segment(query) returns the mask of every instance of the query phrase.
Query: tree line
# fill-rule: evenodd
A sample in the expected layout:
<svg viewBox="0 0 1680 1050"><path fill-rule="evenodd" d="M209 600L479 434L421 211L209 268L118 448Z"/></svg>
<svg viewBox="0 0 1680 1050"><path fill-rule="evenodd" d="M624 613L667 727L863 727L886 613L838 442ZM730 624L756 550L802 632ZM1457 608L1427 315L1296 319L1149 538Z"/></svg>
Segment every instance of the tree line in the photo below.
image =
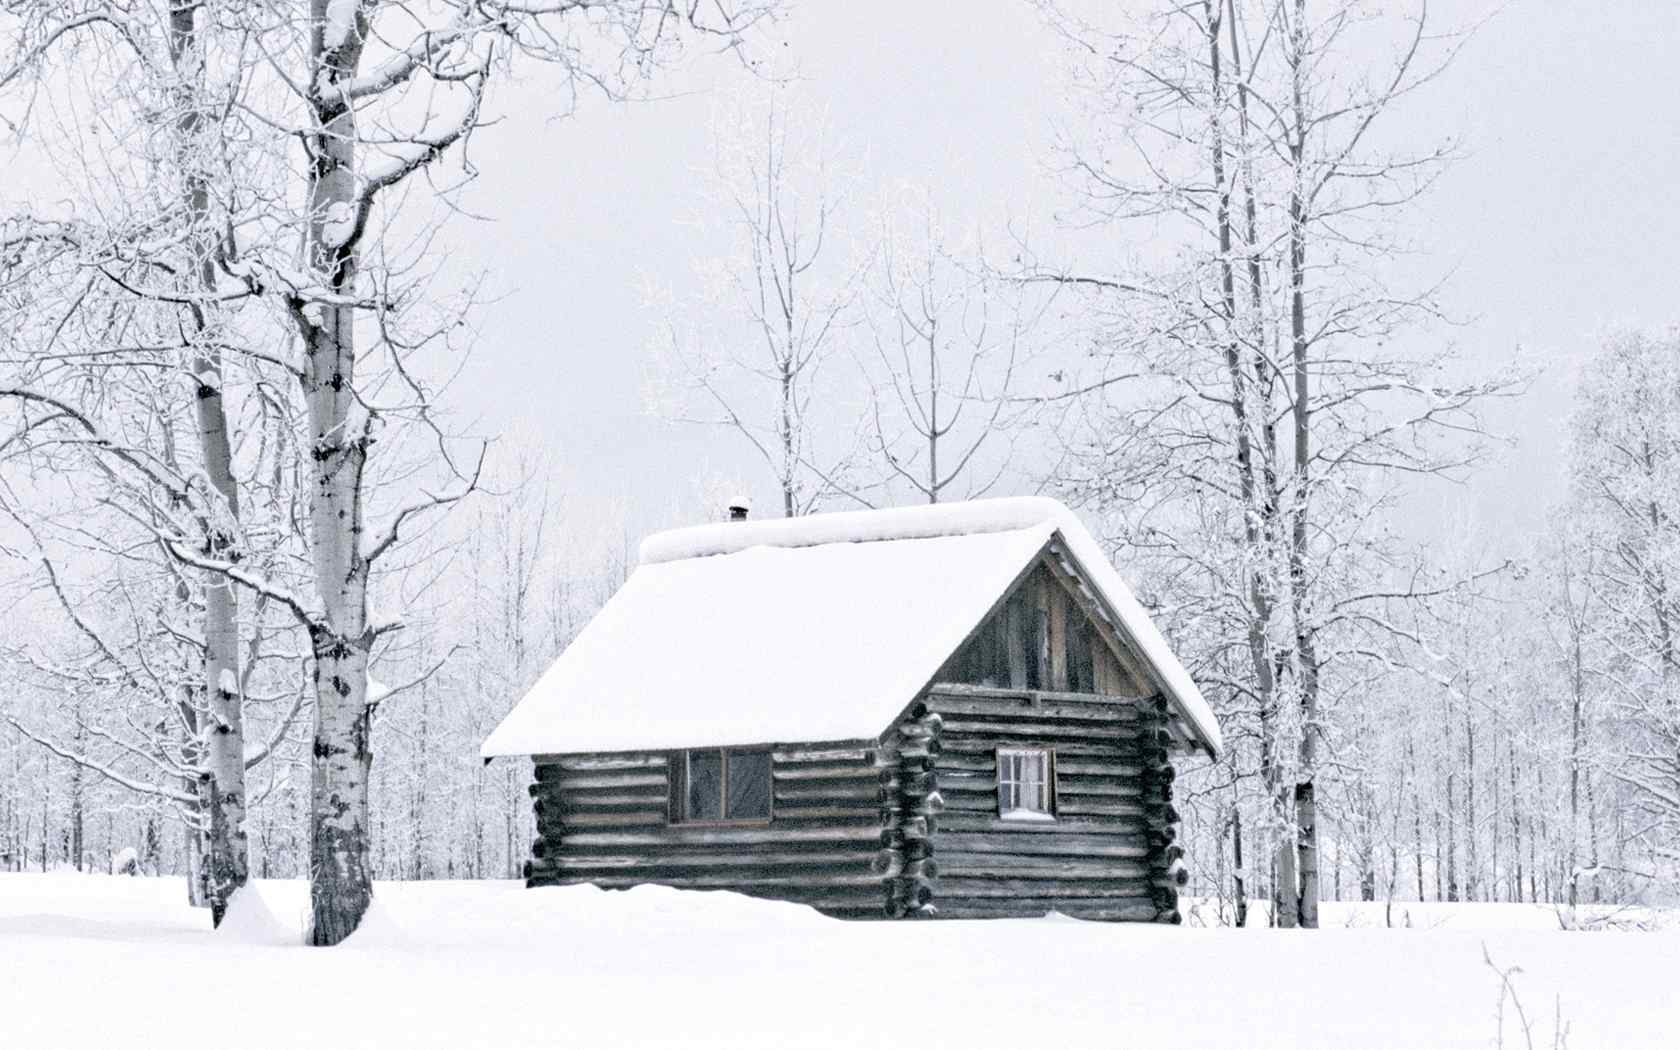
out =
<svg viewBox="0 0 1680 1050"><path fill-rule="evenodd" d="M1388 15L1345 0L1189 0L1121 14L1046 1L1039 6L1065 57L1060 134L1048 156L1069 201L1054 231L968 226L934 185L873 189L817 109L775 78L717 114L706 220L724 254L699 257L682 291L650 286L650 394L665 417L728 430L785 515L1026 490L1058 494L1089 519L1218 710L1229 751L1182 781L1188 851L1210 918L1316 927L1321 899L1639 902L1672 897L1680 863L1680 694L1675 685L1680 335L1612 333L1583 373L1567 435L1568 490L1525 546L1482 539L1471 522L1407 534L1445 486L1490 468L1486 405L1524 394L1522 374L1471 367L1446 348L1437 287L1406 279L1407 215L1456 155L1454 141L1410 142L1400 117L1457 62L1466 34L1434 25L1425 5ZM746 50L766 11L652 3L403 5L316 0L308 10L233 0L170 6L23 4L12 14L0 98L14 136L62 172L69 207L7 216L0 262L7 431L0 458L14 606L33 626L4 647L13 694L0 709L0 864L102 866L127 846L143 868L181 874L219 921L250 875L310 877L316 943L342 940L367 907L373 879L515 876L531 836L523 768L479 763L475 745L633 567L623 522L579 516L538 458L486 457L484 440L450 430L439 398L473 301L440 291L426 262L490 90L517 60L558 68L569 87L632 95L695 40ZM701 517L725 502L709 489L687 495L672 518Z"/></svg>

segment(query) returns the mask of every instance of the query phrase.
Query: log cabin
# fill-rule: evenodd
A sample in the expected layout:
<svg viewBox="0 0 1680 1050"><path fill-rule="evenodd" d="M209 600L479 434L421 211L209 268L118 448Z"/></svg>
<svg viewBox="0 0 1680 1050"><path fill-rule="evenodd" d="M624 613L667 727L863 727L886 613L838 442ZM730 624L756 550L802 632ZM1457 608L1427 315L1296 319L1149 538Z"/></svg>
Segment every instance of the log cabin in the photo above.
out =
<svg viewBox="0 0 1680 1050"><path fill-rule="evenodd" d="M589 883L611 889L652 883L794 901L845 918L1073 916L1101 920L1179 923L1178 892L1187 880L1173 799L1174 762L1219 751L1220 728L1190 677L1079 519L1053 499L1025 498L715 524L656 534L643 543L636 571L483 744L483 756L530 756L537 835L525 872L529 887Z"/></svg>

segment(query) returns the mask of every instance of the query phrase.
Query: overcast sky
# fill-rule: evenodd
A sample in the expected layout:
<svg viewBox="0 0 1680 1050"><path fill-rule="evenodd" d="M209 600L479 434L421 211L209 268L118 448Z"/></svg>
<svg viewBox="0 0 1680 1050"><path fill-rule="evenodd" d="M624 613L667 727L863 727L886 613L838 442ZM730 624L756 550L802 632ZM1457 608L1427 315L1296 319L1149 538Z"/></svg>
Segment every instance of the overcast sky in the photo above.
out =
<svg viewBox="0 0 1680 1050"><path fill-rule="evenodd" d="M1415 525L1448 515L1509 535L1529 530L1560 489L1557 459L1576 366L1608 325L1661 326L1680 320L1680 214L1673 195L1680 124L1680 6L1664 0L1513 0L1482 25L1446 78L1411 102L1400 131L1428 142L1448 133L1462 135L1466 153L1415 212L1412 232L1423 252L1404 264L1413 276L1450 276L1445 302L1466 323L1448 333L1471 367L1497 364L1517 353L1540 373L1528 397L1491 413L1514 444L1462 492L1417 501L1407 512ZM503 88L497 108L508 118L474 145L482 176L467 202L488 221L457 223L448 233L459 265L484 268L502 299L486 313L477 357L454 395L456 407L553 449L582 509L597 499L628 507L633 530L662 523L703 472L756 478L761 508L773 505L771 484L739 438L662 422L648 413L643 391L650 323L641 293L643 278L682 286L696 259L718 251L688 220L704 205L699 176L711 161L707 119L719 94L756 89L729 59L712 59L666 82L674 97L630 105L589 102L577 116L556 120L552 89L533 79ZM947 213L963 218L1043 221L1066 201L1045 168L1053 122L1068 114L1056 44L1028 2L849 2L796 5L778 27L779 51L798 61L807 93L826 107L841 138L879 184L904 180L933 187ZM1484 0L1435 0L1430 13L1443 24L1470 25L1494 9Z"/></svg>

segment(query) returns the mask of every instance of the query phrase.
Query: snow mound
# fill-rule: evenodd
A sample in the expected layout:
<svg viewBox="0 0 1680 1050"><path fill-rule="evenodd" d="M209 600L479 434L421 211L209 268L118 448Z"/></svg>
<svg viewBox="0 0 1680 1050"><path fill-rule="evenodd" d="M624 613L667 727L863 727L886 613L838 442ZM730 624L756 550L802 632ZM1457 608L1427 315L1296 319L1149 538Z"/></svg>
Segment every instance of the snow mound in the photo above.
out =
<svg viewBox="0 0 1680 1050"><path fill-rule="evenodd" d="M422 946L403 923L396 918L392 909L381 901L376 894L356 929L344 942L344 946L362 949L394 949L413 948Z"/></svg>
<svg viewBox="0 0 1680 1050"><path fill-rule="evenodd" d="M282 921L263 895L263 888L253 881L243 889L235 893L216 933L217 938L228 942L252 945L296 945L302 942L301 930Z"/></svg>

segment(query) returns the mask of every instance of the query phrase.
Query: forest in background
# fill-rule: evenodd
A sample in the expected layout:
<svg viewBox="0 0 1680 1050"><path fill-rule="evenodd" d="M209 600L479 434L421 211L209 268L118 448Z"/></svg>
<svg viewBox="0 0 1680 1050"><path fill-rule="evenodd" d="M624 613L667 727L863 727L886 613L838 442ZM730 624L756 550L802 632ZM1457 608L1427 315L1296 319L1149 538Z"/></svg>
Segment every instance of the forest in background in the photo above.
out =
<svg viewBox="0 0 1680 1050"><path fill-rule="evenodd" d="M1672 903L1680 882L1680 710L1670 578L1680 567L1680 334L1610 331L1580 378L1568 428L1566 498L1535 510L1537 540L1471 546L1458 522L1408 536L1401 515L1496 463L1485 406L1524 395L1520 371L1479 374L1454 357L1435 286L1404 281L1408 210L1456 155L1457 143L1397 138L1392 120L1454 60L1468 30L1349 2L1199 0L1142 7L1126 20L1042 4L1065 49L1066 81L1054 87L1068 238L947 223L937 186L867 187L860 159L789 82L718 107L708 223L728 254L696 257L692 282L644 289L646 312L626 335L647 357L650 412L734 435L741 459L670 498L668 524L712 519L742 487L777 494L758 516L1033 492L1061 497L1093 525L1220 715L1229 753L1179 783L1193 885L1230 922L1259 900L1281 924L1316 925L1319 899ZM309 876L311 850L345 856L350 899L358 880L517 877L532 837L523 764L479 762L477 744L635 566L630 522L574 509L552 450L451 422L447 385L470 347L475 290L439 287L430 253L473 225L449 208L489 88L514 60L559 65L579 91L635 96L692 41L750 49L758 7L676 29L657 4L618 3L597 23L552 10L462 4L445 34L396 29L380 5L328 3L306 21L263 3L194 4L159 13L95 2L72 28L57 4L21 5L0 77L10 130L61 174L64 208L7 216L0 269L4 582L13 608L0 736L0 867L110 869L115 862L180 876L215 909L249 877ZM338 805L363 806L362 841L346 845L331 823Z"/></svg>

